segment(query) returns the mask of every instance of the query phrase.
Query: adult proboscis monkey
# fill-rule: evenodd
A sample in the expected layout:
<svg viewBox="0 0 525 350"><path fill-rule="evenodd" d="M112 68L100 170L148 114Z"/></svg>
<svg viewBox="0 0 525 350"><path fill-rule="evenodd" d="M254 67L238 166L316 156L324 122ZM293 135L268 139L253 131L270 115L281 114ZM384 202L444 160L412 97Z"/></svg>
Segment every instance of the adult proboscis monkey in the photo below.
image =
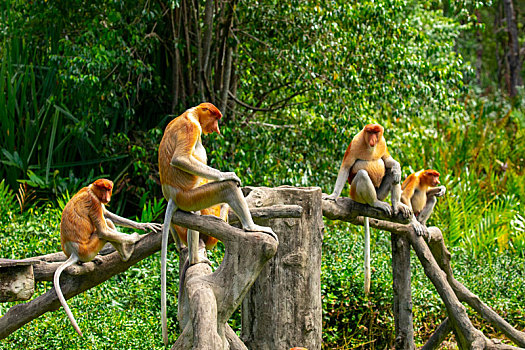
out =
<svg viewBox="0 0 525 350"><path fill-rule="evenodd" d="M401 210L408 218L410 209L400 202L401 192L400 180L401 176L401 169L399 163L390 156L383 136L384 128L377 124L369 124L353 138L344 155L333 192L333 193L325 198L335 201L339 196L347 180L350 184L350 198L357 202L370 205L391 214L393 208L395 215ZM369 221L366 216L364 220L365 234L365 293L368 294L370 289L370 238ZM392 209L389 204L383 201L387 196L391 192Z"/></svg>
<svg viewBox="0 0 525 350"><path fill-rule="evenodd" d="M432 213L435 205L437 201L436 197L440 197L444 195L446 191L445 186L436 186L440 184L439 178L440 174L435 170L430 169L426 170L422 170L408 176L403 183L401 187L402 188L401 201L414 211L411 219L411 223L417 235L421 236L424 232L424 226L426 226L426 222Z"/></svg>
<svg viewBox="0 0 525 350"><path fill-rule="evenodd" d="M159 171L163 194L168 201L163 228L161 254L161 306L162 332L164 344L168 343L166 311L166 267L168 236L171 221L174 211L178 209L186 211L197 211L208 208L220 203L227 203L239 218L244 230L266 232L277 240L277 237L271 228L257 225L253 222L248 206L240 188L241 181L234 172L222 172L207 165L207 155L201 141L201 136L215 132L220 133L218 123L223 114L211 103L203 103L195 107L189 109L181 115L170 122L166 128L159 147ZM199 236L189 229L188 245L190 265L201 261L198 255ZM203 178L213 181L198 187Z"/></svg>
<svg viewBox="0 0 525 350"><path fill-rule="evenodd" d="M115 224L136 229L157 231L161 231L161 225L153 223L140 223L123 218L108 211L104 206L110 201L113 187L112 181L105 179L100 179L83 188L70 199L64 208L62 215L60 227L62 250L68 258L54 273L54 287L60 302L77 333L82 337L82 333L62 293L59 282L60 276L63 270L77 262L88 262L94 259L107 242L111 243L119 253L123 261L128 261L134 250L135 244L141 237L136 233L130 235L121 233L116 230Z"/></svg>

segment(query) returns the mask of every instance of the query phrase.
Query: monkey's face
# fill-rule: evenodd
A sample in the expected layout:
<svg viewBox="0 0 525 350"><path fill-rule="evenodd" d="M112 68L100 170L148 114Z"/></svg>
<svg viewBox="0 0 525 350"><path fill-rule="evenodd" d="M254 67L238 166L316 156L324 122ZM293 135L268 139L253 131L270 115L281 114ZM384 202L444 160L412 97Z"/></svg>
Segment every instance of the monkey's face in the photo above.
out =
<svg viewBox="0 0 525 350"><path fill-rule="evenodd" d="M101 189L99 193L99 198L101 202L101 203L105 204L109 203L112 194L112 190L102 189Z"/></svg>
<svg viewBox="0 0 525 350"><path fill-rule="evenodd" d="M216 132L220 134L218 123L219 119L221 119L222 115L220 111L211 103L203 103L196 107L199 118L199 121L201 125L203 133L206 135L211 133Z"/></svg>
<svg viewBox="0 0 525 350"><path fill-rule="evenodd" d="M426 183L430 186L434 187L440 184L439 178L440 174L437 171L433 170L427 170L424 175L424 179Z"/></svg>
<svg viewBox="0 0 525 350"><path fill-rule="evenodd" d="M101 202L101 203L105 204L109 203L112 194L113 182L109 180L105 179L99 179L94 182L92 187L97 197Z"/></svg>
<svg viewBox="0 0 525 350"><path fill-rule="evenodd" d="M208 117L204 119L204 122L201 122L202 129L204 134L206 135L211 133L216 132L220 135L220 132L218 124L218 120L214 117Z"/></svg>
<svg viewBox="0 0 525 350"><path fill-rule="evenodd" d="M365 134L365 140L369 147L375 147L381 139L383 134L383 130L384 130L382 126L377 124L370 124L364 127Z"/></svg>

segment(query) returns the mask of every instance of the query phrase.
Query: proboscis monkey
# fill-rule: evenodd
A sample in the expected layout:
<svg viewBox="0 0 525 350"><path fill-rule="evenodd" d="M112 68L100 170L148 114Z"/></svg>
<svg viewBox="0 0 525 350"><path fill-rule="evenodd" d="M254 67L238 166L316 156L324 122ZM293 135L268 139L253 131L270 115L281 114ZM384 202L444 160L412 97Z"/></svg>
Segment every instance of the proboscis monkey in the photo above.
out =
<svg viewBox="0 0 525 350"><path fill-rule="evenodd" d="M104 206L110 201L113 187L112 181L105 179L100 179L83 188L70 199L63 210L60 227L61 237L61 246L63 251L68 258L54 273L54 287L60 302L77 333L82 337L82 333L62 293L59 282L60 276L63 270L77 262L88 262L94 259L107 242L111 243L119 253L123 261L128 261L134 250L135 244L141 237L136 233L130 235L118 232L115 227L116 224L126 227L144 230L152 230L157 232L161 230L161 225L153 223L140 223L123 218L108 211Z"/></svg>
<svg viewBox="0 0 525 350"><path fill-rule="evenodd" d="M325 199L335 200L339 197L346 181L350 182L350 196L352 200L381 209L388 214L392 214L392 209L389 204L383 201L391 191L391 200L394 213L397 214L400 210L408 217L410 209L400 201L401 193L400 181L401 177L401 169L399 163L390 156L383 136L384 128L377 124L369 124L353 138L344 155L333 192ZM365 234L365 293L368 294L370 289L370 238L369 221L366 216L364 220Z"/></svg>
<svg viewBox="0 0 525 350"><path fill-rule="evenodd" d="M431 169L426 170L422 170L408 176L405 180L402 185L401 201L412 209L413 213L411 223L417 235L421 236L424 232L424 227L434 208L437 201L436 197L440 197L444 195L447 189L443 186L435 187L440 184L439 178L440 174L436 171Z"/></svg>
<svg viewBox="0 0 525 350"><path fill-rule="evenodd" d="M277 237L271 228L257 225L253 222L248 206L240 188L241 181L234 172L222 172L207 165L207 155L201 141L201 136L216 132L220 134L218 123L223 114L211 103L203 103L195 107L189 109L181 115L170 122L166 128L159 147L159 171L163 194L168 201L163 228L161 252L161 306L162 332L164 344L168 343L166 311L166 267L168 236L170 224L174 211L178 209L186 211L197 211L208 208L220 203L227 203L239 218L244 231L259 231L268 233L277 241ZM198 235L189 230L188 245L190 266L201 261L198 254ZM203 178L213 181L199 186Z"/></svg>

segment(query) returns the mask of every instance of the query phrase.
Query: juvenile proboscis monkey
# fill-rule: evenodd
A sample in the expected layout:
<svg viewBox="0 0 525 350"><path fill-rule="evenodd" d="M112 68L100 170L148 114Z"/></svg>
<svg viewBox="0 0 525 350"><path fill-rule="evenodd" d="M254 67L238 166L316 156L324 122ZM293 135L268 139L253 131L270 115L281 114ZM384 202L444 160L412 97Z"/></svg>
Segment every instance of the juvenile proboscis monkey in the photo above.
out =
<svg viewBox="0 0 525 350"><path fill-rule="evenodd" d="M408 176L402 184L402 188L401 201L412 209L413 215L411 219L411 223L417 235L421 236L424 232L424 226L426 226L426 222L432 213L435 205L437 201L436 197L440 197L444 195L446 191L445 186L436 186L440 184L439 178L440 174L436 171L431 169L426 170L422 170Z"/></svg>
<svg viewBox="0 0 525 350"><path fill-rule="evenodd" d="M171 221L174 211L178 209L192 212L201 210L222 203L227 203L238 217L245 231L258 231L267 233L277 240L277 237L271 228L257 225L253 222L248 206L240 188L241 181L234 172L222 172L207 165L207 155L201 141L201 136L216 132L220 134L218 123L223 114L211 103L202 103L196 107L190 108L181 115L170 122L166 128L159 147L159 171L163 194L168 201L163 228L161 252L161 312L162 332L164 344L168 343L166 311L166 267L168 236ZM189 265L201 262L198 252L199 237L197 232L190 230L188 235ZM207 179L213 181L200 186L202 179Z"/></svg>
<svg viewBox="0 0 525 350"><path fill-rule="evenodd" d="M113 187L112 181L105 179L100 179L83 188L69 200L64 209L62 215L60 228L61 236L61 246L63 251L68 258L54 273L54 287L60 302L77 333L82 337L82 333L62 293L59 282L60 276L63 270L77 262L88 262L94 259L107 242L111 243L119 253L123 261L128 261L134 250L135 244L141 237L136 233L130 235L118 232L115 228L115 224L136 229L157 231L161 231L161 225L153 223L140 223L123 218L108 211L104 206L110 201Z"/></svg>
<svg viewBox="0 0 525 350"><path fill-rule="evenodd" d="M405 215L409 216L409 208L400 202L401 188L400 184L401 174L400 164L390 156L383 136L384 128L377 124L369 124L353 138L344 155L333 192L326 199L335 200L339 197L346 181L350 183L350 198L357 202L370 205L391 214L393 208L395 215L401 210ZM368 294L370 289L370 234L368 217L364 217L365 235L365 260L364 264L365 274L365 293ZM383 201L387 196L391 192L392 209L389 204Z"/></svg>

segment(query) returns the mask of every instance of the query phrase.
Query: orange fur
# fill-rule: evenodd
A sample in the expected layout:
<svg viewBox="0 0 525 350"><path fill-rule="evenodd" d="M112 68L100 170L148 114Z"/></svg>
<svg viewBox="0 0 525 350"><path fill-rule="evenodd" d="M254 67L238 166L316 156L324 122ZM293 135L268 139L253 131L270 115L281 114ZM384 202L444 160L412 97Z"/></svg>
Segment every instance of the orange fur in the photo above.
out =
<svg viewBox="0 0 525 350"><path fill-rule="evenodd" d="M408 206L413 210L414 214L418 215L424 207L427 201L427 192L439 183L439 172L431 169L427 170L422 170L408 176L402 184L402 189L401 202Z"/></svg>
<svg viewBox="0 0 525 350"><path fill-rule="evenodd" d="M362 169L367 171L375 187L379 186L385 174L385 169L383 160L390 156L387 149L385 140L383 136L384 130L382 126L377 124L368 124L352 140L345 153L343 160L343 166L350 166L348 181L351 185L353 179L358 171ZM355 190L350 193L351 198L355 198ZM351 196L353 192L354 197Z"/></svg>
<svg viewBox="0 0 525 350"><path fill-rule="evenodd" d="M205 186L209 181L196 175L187 172L171 165L172 158L179 156L193 158L206 166L207 160L201 142L201 133L219 132L218 121L222 116L221 112L211 103L203 103L198 106L188 110L170 122L166 128L159 147L159 172L161 184L166 184L178 190L174 199L178 207L191 211L198 210L203 207L209 207L201 210L201 215L215 215L220 217L220 205L212 206L212 204L219 202L217 188L219 184L215 183L213 192L210 186ZM187 229L174 225L175 230L183 243L187 245ZM215 238L200 234L208 249L213 248L217 242ZM190 194L189 190L194 190Z"/></svg>
<svg viewBox="0 0 525 350"><path fill-rule="evenodd" d="M227 221L227 211L225 216L221 218L221 205L216 205L199 211L201 215L213 215ZM206 249L210 250L214 248L218 241L219 240L215 238L202 233L200 233L200 239L202 239L206 245ZM180 239L186 246L188 245L187 240L187 228L182 227L177 225L173 225ZM206 178L198 185L201 186L209 182Z"/></svg>
<svg viewBox="0 0 525 350"><path fill-rule="evenodd" d="M78 244L78 256L81 261L89 261L98 253L105 243L99 239L98 235L94 234L98 230L103 230L107 229L107 224L104 216L102 204L110 201L113 184L111 181L105 179L101 179L96 181L90 186L82 188L79 192L72 197L63 210L60 228L61 234L61 245L65 254L69 257L73 253L67 250L66 243L70 242Z"/></svg>

